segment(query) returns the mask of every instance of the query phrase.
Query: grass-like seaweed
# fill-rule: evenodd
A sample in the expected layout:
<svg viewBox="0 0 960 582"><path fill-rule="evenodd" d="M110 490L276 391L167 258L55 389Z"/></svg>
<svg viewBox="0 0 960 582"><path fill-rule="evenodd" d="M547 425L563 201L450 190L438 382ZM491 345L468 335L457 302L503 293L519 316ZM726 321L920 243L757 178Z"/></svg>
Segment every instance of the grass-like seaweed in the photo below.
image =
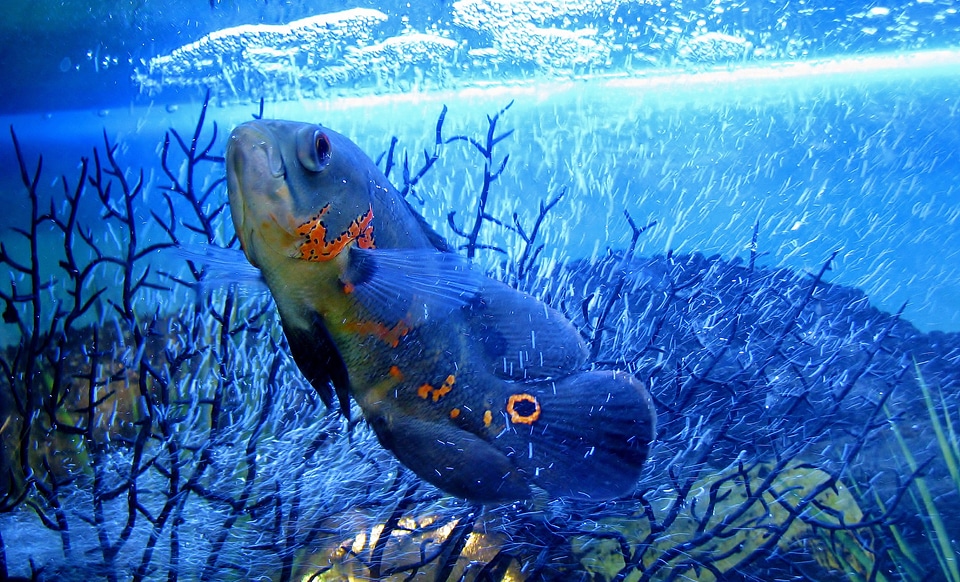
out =
<svg viewBox="0 0 960 582"><path fill-rule="evenodd" d="M940 510L926 478L919 475L914 481L909 497L918 514L924 517L922 524L930 547L936 557L941 579L953 582L960 581L960 554L955 547ZM960 459L960 447L951 417L951 411L942 394L934 401L931 389L927 384L918 363L913 359L913 369L936 440L937 449L949 475L951 483L960 494L960 471L957 466ZM927 579L918 560L896 525L891 523L890 528L900 553L896 561L906 579L915 580ZM918 472L919 464L896 420L891 419L890 425L904 461L911 471Z"/></svg>

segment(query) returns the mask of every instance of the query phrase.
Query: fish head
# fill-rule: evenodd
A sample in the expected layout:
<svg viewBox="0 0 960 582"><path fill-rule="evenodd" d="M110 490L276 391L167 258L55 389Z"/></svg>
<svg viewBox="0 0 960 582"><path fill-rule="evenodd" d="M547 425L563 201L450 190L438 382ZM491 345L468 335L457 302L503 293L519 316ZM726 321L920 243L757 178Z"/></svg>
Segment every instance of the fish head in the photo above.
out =
<svg viewBox="0 0 960 582"><path fill-rule="evenodd" d="M355 241L364 246L372 246L372 220L374 200L379 191L381 196L392 188L373 163L358 147L345 137L319 125L277 120L253 120L240 125L231 133L226 150L228 194L233 221L242 247L250 263L259 268L285 258L316 260L332 258L346 245Z"/></svg>

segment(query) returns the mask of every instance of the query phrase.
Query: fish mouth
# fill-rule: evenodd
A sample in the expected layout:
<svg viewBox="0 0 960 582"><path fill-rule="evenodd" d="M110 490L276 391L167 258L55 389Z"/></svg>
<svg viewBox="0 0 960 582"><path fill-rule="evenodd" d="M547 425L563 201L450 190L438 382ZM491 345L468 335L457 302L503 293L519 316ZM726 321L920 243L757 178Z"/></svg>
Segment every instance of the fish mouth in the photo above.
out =
<svg viewBox="0 0 960 582"><path fill-rule="evenodd" d="M240 168L236 165L240 163L255 164L258 172L265 170L274 178L282 178L286 175L282 155L277 145L278 141L276 137L267 125L253 121L240 125L232 131L227 148L227 162L236 170Z"/></svg>
<svg viewBox="0 0 960 582"><path fill-rule="evenodd" d="M254 240L258 234L258 223L263 221L261 214L274 215L269 207L274 193L285 182L286 174L282 155L276 139L270 128L256 122L247 122L234 129L229 138L225 152L226 172L229 205L236 232L249 262L259 268L256 257Z"/></svg>

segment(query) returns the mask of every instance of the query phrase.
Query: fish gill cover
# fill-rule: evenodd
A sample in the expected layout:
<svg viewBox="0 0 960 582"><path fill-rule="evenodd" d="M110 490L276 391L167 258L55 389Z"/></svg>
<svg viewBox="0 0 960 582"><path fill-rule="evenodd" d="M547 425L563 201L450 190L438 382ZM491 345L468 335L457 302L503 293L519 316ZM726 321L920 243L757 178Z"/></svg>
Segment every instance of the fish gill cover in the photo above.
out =
<svg viewBox="0 0 960 582"><path fill-rule="evenodd" d="M18 199L27 207L28 218L3 233L0 262L10 275L0 290L3 324L15 339L0 355L0 492L0 575L30 579L297 579L568 580L777 579L960 580L957 569L958 456L956 387L960 341L956 333L920 332L898 312L877 310L863 290L830 282L842 275L841 256L828 252L808 269L767 266L766 253L784 256L765 231L791 228L770 204L741 235L743 251L722 256L674 250L660 216L613 203L602 211L618 217L623 236L574 221L586 212L579 184L543 180L532 203L507 188L525 147L543 153L545 168L586 167L600 140L581 126L572 138L515 131L520 104L491 104L485 124L467 126L444 114L421 130L426 150L385 139L370 151L391 180L461 252L510 285L534 295L572 319L588 348L592 367L627 370L652 393L659 418L652 456L631 493L604 503L545 497L521 503L479 505L448 496L419 480L382 448L364 422L351 426L325 408L293 363L271 299L246 285L224 286L214 281L237 273L204 255L206 246L237 248L223 184L222 129L205 99L193 127L172 127L158 145L155 158L137 156L107 134L63 177L50 176L50 161L11 131ZM717 183L694 171L679 175L666 159L638 155L664 169L630 176L630 192ZM867 151L887 137L861 140L861 158L810 148L810 183L820 163L850 164L866 185L874 181ZM272 81L248 60L224 71L259 78L243 90L272 92ZM590 258L572 258L566 245L575 236L595 236L598 251ZM700 117L667 117L663 136L645 136L664 150L680 123L704 123ZM776 136L777 120L756 119L736 135ZM230 96L230 83L213 69L204 85ZM759 175L785 162L777 156L748 164ZM724 174L718 187L735 191L753 185ZM908 166L926 171L941 167L933 154ZM283 48L285 31L256 30ZM807 118L814 134L838 119ZM578 47L604 43L585 33L573 36ZM465 174L467 187L449 192L453 174ZM302 35L331 17L299 22ZM817 197L818 181L800 195ZM659 254L643 239L657 236Z"/></svg>

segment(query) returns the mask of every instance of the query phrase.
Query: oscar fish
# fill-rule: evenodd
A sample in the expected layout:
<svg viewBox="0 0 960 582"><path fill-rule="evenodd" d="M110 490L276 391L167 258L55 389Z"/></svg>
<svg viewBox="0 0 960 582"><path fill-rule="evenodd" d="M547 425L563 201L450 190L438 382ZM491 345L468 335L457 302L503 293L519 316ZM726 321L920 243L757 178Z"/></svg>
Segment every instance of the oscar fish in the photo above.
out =
<svg viewBox="0 0 960 582"><path fill-rule="evenodd" d="M460 255L410 206L367 155L349 139L320 125L276 120L254 120L238 126L230 136L226 151L229 205L243 253L260 272L274 299L294 362L329 407L336 403L348 418L352 397L381 444L422 479L453 495L482 502L522 500L541 490L550 496L607 499L627 494L635 486L655 434L656 418L651 398L641 383L627 372L589 370L588 353L580 333L561 313L533 297L488 277Z"/></svg>

